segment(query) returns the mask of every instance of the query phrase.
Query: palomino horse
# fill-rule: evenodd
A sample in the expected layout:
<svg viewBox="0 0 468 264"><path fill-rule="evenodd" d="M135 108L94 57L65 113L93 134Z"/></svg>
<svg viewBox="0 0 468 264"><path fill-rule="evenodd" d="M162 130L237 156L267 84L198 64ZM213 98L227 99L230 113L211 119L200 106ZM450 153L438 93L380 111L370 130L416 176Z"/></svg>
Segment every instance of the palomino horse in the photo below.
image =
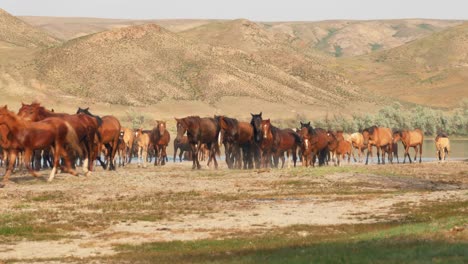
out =
<svg viewBox="0 0 468 264"><path fill-rule="evenodd" d="M150 135L150 140L152 145L153 145L155 152L155 160L154 165L165 165L166 160L167 156L166 149L170 141L170 135L167 129L166 128L166 122L162 121L157 121L157 125L152 131Z"/></svg>
<svg viewBox="0 0 468 264"><path fill-rule="evenodd" d="M410 163L412 162L409 153L409 148L412 147L415 149L415 154L414 161L416 161L417 157L418 147L419 149L419 161L421 164L422 158L422 149L424 137L423 133L420 129L417 129L413 130L403 130L397 131L393 133L393 142L396 143L401 139L402 143L405 148L404 158L403 163L405 163L406 159L407 156L408 158Z"/></svg>
<svg viewBox="0 0 468 264"><path fill-rule="evenodd" d="M117 150L118 142L120 134L121 128L120 122L115 117L110 115L101 117L93 115L89 112L89 108L84 109L80 108L77 110L77 114L82 113L92 117L99 123L98 132L101 137L99 147L102 143L106 148L108 154L106 158L107 164L104 164L101 160L99 156L100 151L94 151L97 157L104 169L106 169L109 164L109 170L115 170L114 160Z"/></svg>
<svg viewBox="0 0 468 264"><path fill-rule="evenodd" d="M261 147L265 152L265 150L270 151L273 155L275 167L278 167L278 161L280 157L286 151L288 155L291 154L293 159L294 167L296 166L297 154L297 148L301 145L302 141L300 137L296 132L291 129L281 129L277 128L271 124L270 119L262 120L262 143ZM265 149L263 142L267 142L268 145ZM290 161L288 157L288 167L290 167ZM267 160L264 160L264 163L267 167ZM283 161L282 168L285 166ZM271 150L267 149L271 146Z"/></svg>
<svg viewBox="0 0 468 264"><path fill-rule="evenodd" d="M358 156L359 162L362 162L362 159L363 151L368 148L367 144L364 144L364 138L362 134L358 132L354 133L353 132L350 136L351 142L353 147L358 150ZM372 149L368 149L368 150L370 153L372 159Z"/></svg>
<svg viewBox="0 0 468 264"><path fill-rule="evenodd" d="M446 154L447 156L447 160L449 155L450 149L450 143L449 139L446 134L440 133L440 135L439 133L435 139L436 153L438 160L441 161L445 161L446 159Z"/></svg>
<svg viewBox="0 0 468 264"><path fill-rule="evenodd" d="M253 144L254 134L254 129L249 123L245 122L239 122L238 120L224 116L215 116L219 123L224 140L232 144L235 163L236 164L231 167L239 169L242 167L241 159L243 162L243 169L248 169L246 168L253 169L253 162L251 153L251 149ZM241 154L240 150L242 150L242 160L241 158Z"/></svg>
<svg viewBox="0 0 468 264"><path fill-rule="evenodd" d="M310 122L306 123L301 123L301 134L305 134L309 135L309 144L311 147L311 153L313 153L312 160L312 166L315 166L315 160L318 156L319 166L325 165L327 161L328 149L328 138L327 133L324 129L318 128L313 128L310 124Z"/></svg>
<svg viewBox="0 0 468 264"><path fill-rule="evenodd" d="M63 157L65 161L66 171L73 175L78 175L71 167L71 163L69 159L66 147L70 147L80 154L81 150L78 138L73 128L65 120L58 118L48 118L41 121L35 122L26 121L7 109L7 105L0 108L0 124L5 125L11 133L10 144L9 162L7 170L4 177L4 184L6 184L12 171L15 160L17 155L20 150L24 150L24 161L30 161L33 150L54 147L54 166L49 177L48 182L52 181L55 175L59 162L60 157ZM34 170L30 167L30 162L25 162L26 167L33 177L38 176Z"/></svg>
<svg viewBox="0 0 468 264"><path fill-rule="evenodd" d="M373 126L363 130L362 134L364 139L364 144L368 145L368 150L365 164L368 165L369 151L372 145L377 147L378 165L382 159L382 164L385 164L385 153L388 152L390 162L393 163L392 159L393 149L393 142L392 133L389 128Z"/></svg>
<svg viewBox="0 0 468 264"><path fill-rule="evenodd" d="M72 115L64 113L55 113L54 111L50 111L46 109L38 103L26 104L22 103L22 106L17 114L24 119L29 120L34 122L43 120L52 117L61 118L71 125L75 131L78 137L82 151L85 155L83 166L83 170L87 176L93 169L93 153L96 146L95 137L100 137L98 130L99 123L93 118L83 114L78 114ZM49 149L44 150L47 157L48 155Z"/></svg>
<svg viewBox="0 0 468 264"><path fill-rule="evenodd" d="M341 166L341 159L345 159L345 155L349 155L347 160L349 165L351 155L352 155L355 162L356 162L350 141L345 139L342 132L341 131L337 132L328 131L327 135L329 139L329 150L334 154L336 158L335 165Z"/></svg>
<svg viewBox="0 0 468 264"><path fill-rule="evenodd" d="M174 145L174 153L173 162L176 162L176 157L178 149L180 149L179 157L179 161L182 162L182 157L184 153L185 152L189 152L191 151L191 147L188 141L188 137L187 136L183 136L180 140L179 138L174 139L173 143Z"/></svg>
<svg viewBox="0 0 468 264"><path fill-rule="evenodd" d="M123 127L125 128L122 128L123 135L120 136L122 136L122 140L124 144L123 149L124 147L124 154L123 152L124 158L124 164L127 163L131 163L132 155L132 149L133 147L135 134L133 130L129 128Z"/></svg>
<svg viewBox="0 0 468 264"><path fill-rule="evenodd" d="M219 154L219 147L217 143L217 140L220 129L218 122L212 118L201 118L198 116L191 116L183 118L174 118L177 122L177 137L180 141L186 132L190 145L191 143L192 150L193 164L192 169L196 168L201 169L201 166L198 159L198 153L202 144L206 144L210 152L208 163L208 165L213 158L216 169L218 165L216 158L216 154L220 155Z"/></svg>
<svg viewBox="0 0 468 264"><path fill-rule="evenodd" d="M138 148L138 167L142 166L141 165L145 168L146 168L147 157L148 153L148 147L150 143L150 136L148 133L144 133L140 127L135 133L135 141Z"/></svg>

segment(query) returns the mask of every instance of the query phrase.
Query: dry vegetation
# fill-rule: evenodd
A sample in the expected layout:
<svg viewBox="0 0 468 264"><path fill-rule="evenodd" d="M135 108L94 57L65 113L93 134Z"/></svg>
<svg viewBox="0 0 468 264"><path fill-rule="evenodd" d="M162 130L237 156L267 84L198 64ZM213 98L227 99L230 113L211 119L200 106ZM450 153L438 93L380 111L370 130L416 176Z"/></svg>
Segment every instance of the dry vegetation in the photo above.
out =
<svg viewBox="0 0 468 264"><path fill-rule="evenodd" d="M299 238L304 247L311 241L331 242L335 236L348 240L368 236L375 237L376 233L410 224L425 224L415 229L395 229L393 235L404 236L409 233L419 237L421 228L434 231L430 226L440 223L443 233L454 228L468 228L466 215L468 167L466 162L452 162L443 164L433 163L407 165L326 167L322 168L298 168L286 170L230 171L226 169L191 171L189 163L171 164L163 168L140 169L133 164L116 172L103 172L100 167L90 178L70 176L62 173L51 185L42 179L34 179L24 172L15 174L12 184L0 192L0 259L15 261L81 261L85 262L142 261L153 262L160 258L184 257L191 261L198 259L193 254L213 257L243 250L261 253L264 247L271 248L273 254L285 246L295 246ZM186 240L193 253L185 252L185 246L179 244L179 253L173 251L171 245ZM449 239L467 243L466 230ZM258 249L248 247L248 240L256 244ZM201 250L209 245L210 251ZM233 241L239 241L239 245L232 245Z"/></svg>

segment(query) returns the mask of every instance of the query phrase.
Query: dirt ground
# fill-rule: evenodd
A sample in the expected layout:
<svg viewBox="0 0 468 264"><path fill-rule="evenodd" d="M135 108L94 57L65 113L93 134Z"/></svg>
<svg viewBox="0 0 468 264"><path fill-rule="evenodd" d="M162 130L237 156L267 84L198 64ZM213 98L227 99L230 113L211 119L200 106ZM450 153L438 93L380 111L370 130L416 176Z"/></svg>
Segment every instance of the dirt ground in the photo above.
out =
<svg viewBox="0 0 468 264"><path fill-rule="evenodd" d="M115 246L121 244L138 244L148 242L233 237L241 233L262 233L276 228L297 225L309 225L324 226L346 224L362 224L397 220L419 205L433 202L468 201L468 162L456 161L444 163L405 164L378 166L351 165L340 167L306 168L241 171L230 171L222 164L219 169L205 168L200 171L191 171L191 163L170 163L163 167L140 168L133 164L113 172L103 171L100 167L89 177L59 174L52 183L47 183L44 178L35 179L24 172L18 172L12 178L12 183L0 191L0 230L0 260L29 261L46 261L50 259L73 257L83 258L116 254ZM43 176L49 171L42 171Z"/></svg>

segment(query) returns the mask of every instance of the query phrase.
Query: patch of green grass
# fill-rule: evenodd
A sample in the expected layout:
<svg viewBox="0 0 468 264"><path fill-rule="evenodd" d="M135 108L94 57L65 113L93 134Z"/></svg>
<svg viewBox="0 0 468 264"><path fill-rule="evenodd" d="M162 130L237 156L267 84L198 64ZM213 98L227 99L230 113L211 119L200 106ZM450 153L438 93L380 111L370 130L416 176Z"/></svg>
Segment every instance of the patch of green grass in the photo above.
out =
<svg viewBox="0 0 468 264"><path fill-rule="evenodd" d="M0 214L0 240L8 241L13 240L25 239L30 240L46 240L57 239L63 237L58 231L58 226L54 226L43 224L37 222L37 215L33 213L22 213L18 214Z"/></svg>
<svg viewBox="0 0 468 264"><path fill-rule="evenodd" d="M375 51L380 50L383 46L382 44L376 43L369 43L369 44L371 47L371 51Z"/></svg>

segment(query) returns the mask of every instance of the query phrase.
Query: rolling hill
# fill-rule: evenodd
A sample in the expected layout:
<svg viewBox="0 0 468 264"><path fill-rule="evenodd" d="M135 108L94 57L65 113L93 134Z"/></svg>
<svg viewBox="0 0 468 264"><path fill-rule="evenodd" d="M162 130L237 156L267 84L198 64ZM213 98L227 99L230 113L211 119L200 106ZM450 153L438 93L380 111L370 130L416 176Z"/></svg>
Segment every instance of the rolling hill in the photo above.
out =
<svg viewBox="0 0 468 264"><path fill-rule="evenodd" d="M460 101L468 96L468 22L436 33L429 36L392 49L371 54L342 60L339 71L346 72L346 75L359 85L365 87L368 91L394 97L402 100L414 103L440 107L456 107Z"/></svg>
<svg viewBox="0 0 468 264"><path fill-rule="evenodd" d="M154 24L148 24L115 29L71 40L59 46L45 50L36 59L38 73L36 78L52 87L56 87L73 95L116 104L136 105L153 104L165 99L188 100L198 100L214 103L224 97L244 97L264 100L271 102L314 104L323 106L336 105L349 100L361 100L361 96L353 90L352 85L342 77L323 68L322 77L333 79L335 84L342 84L339 91L318 87L299 76L294 76L280 68L264 61L261 57L250 54L238 49L201 44L191 41Z"/></svg>
<svg viewBox="0 0 468 264"><path fill-rule="evenodd" d="M59 42L56 38L52 37L47 33L34 27L15 17L8 13L2 9L0 9L0 44L5 45L3 46L12 45L21 47L34 48L40 48L52 46L58 44Z"/></svg>

